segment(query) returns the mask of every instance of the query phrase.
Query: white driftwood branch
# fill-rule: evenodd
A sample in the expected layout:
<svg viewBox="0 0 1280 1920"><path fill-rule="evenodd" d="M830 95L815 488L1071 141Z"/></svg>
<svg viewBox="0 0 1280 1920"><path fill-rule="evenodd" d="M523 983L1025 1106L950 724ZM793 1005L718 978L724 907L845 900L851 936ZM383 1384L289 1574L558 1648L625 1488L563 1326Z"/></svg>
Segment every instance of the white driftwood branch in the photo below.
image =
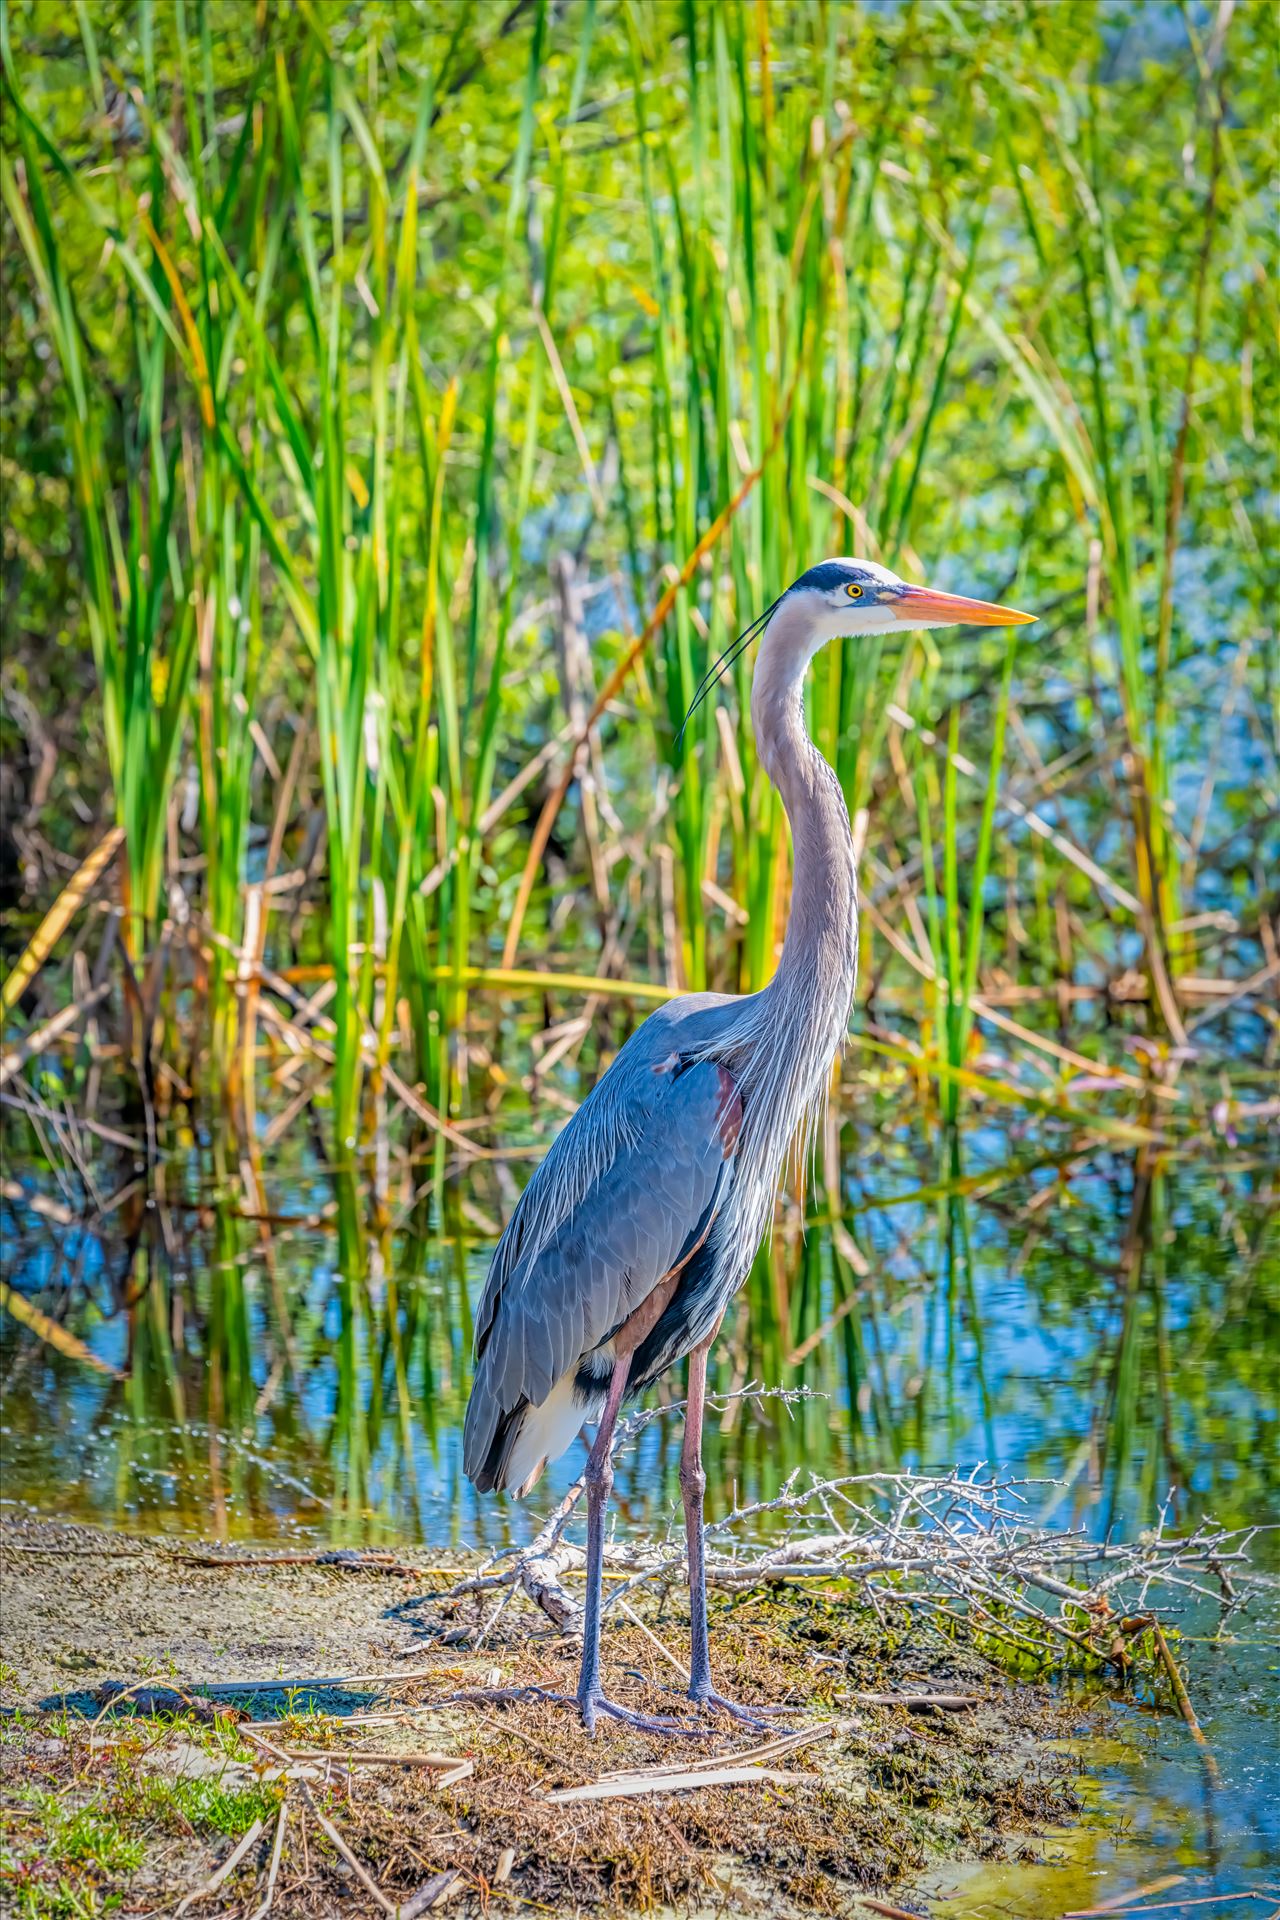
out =
<svg viewBox="0 0 1280 1920"><path fill-rule="evenodd" d="M739 1506L706 1526L708 1586L739 1592L782 1582L821 1578L854 1581L876 1602L948 1604L952 1612L1043 1652L1053 1643L1109 1658L1108 1643L1091 1638L1106 1623L1111 1633L1125 1617L1151 1614L1153 1592L1167 1606L1182 1593L1208 1594L1230 1609L1253 1582L1245 1572L1256 1527L1229 1531L1206 1519L1184 1536L1173 1530L1167 1507L1156 1524L1131 1541L1095 1540L1079 1530L1046 1528L1031 1517L1029 1499L1056 1481L985 1477L981 1466L966 1474L931 1475L889 1471L802 1480L797 1468L772 1499ZM585 1564L582 1551L562 1537L584 1490L580 1480L566 1493L526 1549L508 1549L444 1593L424 1597L414 1605L460 1600L470 1595L523 1592L563 1633L581 1632L582 1608L562 1582ZM605 1548L606 1569L628 1577L609 1584L605 1607L616 1608L643 1584L669 1585L687 1573L683 1539L614 1539ZM614 1451L630 1446L649 1423L676 1408L642 1409L619 1426ZM740 1397L791 1400L801 1396L751 1387Z"/></svg>

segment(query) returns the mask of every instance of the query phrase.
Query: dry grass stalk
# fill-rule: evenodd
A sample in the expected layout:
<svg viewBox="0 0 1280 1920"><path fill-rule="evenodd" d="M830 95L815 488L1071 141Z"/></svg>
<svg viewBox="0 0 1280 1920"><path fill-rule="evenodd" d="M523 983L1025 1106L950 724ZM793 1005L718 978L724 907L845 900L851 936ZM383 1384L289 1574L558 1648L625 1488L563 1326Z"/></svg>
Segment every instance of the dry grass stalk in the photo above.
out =
<svg viewBox="0 0 1280 1920"><path fill-rule="evenodd" d="M700 1773L716 1770L731 1762L740 1767L760 1765L806 1746L856 1731L860 1723L853 1719L835 1719L765 1740L758 1746L745 1750L735 1749L644 1769L644 1775ZM607 1769L598 1776L601 1781L628 1780L636 1777L636 1768Z"/></svg>
<svg viewBox="0 0 1280 1920"><path fill-rule="evenodd" d="M89 992L82 1000L71 1002L23 1039L17 1046L0 1056L0 1087L6 1085L23 1066L43 1052L107 999L111 991L109 983L104 983Z"/></svg>
<svg viewBox="0 0 1280 1920"><path fill-rule="evenodd" d="M178 1920L192 1905L215 1894L225 1881L247 1856L262 1834L265 1824L263 1820L259 1819L253 1823L221 1866L197 1889L183 1898L174 1909L174 1920Z"/></svg>
<svg viewBox="0 0 1280 1920"><path fill-rule="evenodd" d="M389 1901L333 1824L321 1810L305 1781L300 1780L299 1784L309 1810L331 1843L350 1867L360 1882L382 1910L390 1914L397 1913L397 1905Z"/></svg>
<svg viewBox="0 0 1280 1920"><path fill-rule="evenodd" d="M262 1902L253 1911L248 1920L264 1920L273 1903L282 1854L284 1837L288 1817L289 1807L287 1798L281 1801L276 1826L274 1840L269 1864L267 1882Z"/></svg>
<svg viewBox="0 0 1280 1920"><path fill-rule="evenodd" d="M555 820L573 781L578 748L589 741L591 728L597 723L674 607L678 591L691 580L706 555L713 550L773 458L788 420L798 384L799 366L776 412L769 442L758 465L752 469L700 538L675 579L668 583L643 628L601 687L584 726L574 740L559 781L547 799L537 820L508 924L503 954L503 967L513 968L523 920Z"/></svg>
<svg viewBox="0 0 1280 1920"><path fill-rule="evenodd" d="M0 986L0 1012L8 1013L38 973L77 911L88 897L124 840L124 830L113 826L82 862L44 916L30 941Z"/></svg>

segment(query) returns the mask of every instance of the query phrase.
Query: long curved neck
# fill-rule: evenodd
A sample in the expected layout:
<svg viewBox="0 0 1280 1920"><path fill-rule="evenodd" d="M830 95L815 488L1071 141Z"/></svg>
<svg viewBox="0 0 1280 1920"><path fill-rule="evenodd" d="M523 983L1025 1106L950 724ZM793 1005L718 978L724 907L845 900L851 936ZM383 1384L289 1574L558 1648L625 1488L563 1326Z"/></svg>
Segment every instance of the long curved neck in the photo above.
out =
<svg viewBox="0 0 1280 1920"><path fill-rule="evenodd" d="M857 898L854 844L847 811L837 777L806 732L802 693L805 671L819 644L802 607L790 607L785 600L764 633L753 678L752 715L760 761L782 797L793 839L793 883L788 925L775 983L781 992L798 986L838 1022L842 1039L857 970Z"/></svg>

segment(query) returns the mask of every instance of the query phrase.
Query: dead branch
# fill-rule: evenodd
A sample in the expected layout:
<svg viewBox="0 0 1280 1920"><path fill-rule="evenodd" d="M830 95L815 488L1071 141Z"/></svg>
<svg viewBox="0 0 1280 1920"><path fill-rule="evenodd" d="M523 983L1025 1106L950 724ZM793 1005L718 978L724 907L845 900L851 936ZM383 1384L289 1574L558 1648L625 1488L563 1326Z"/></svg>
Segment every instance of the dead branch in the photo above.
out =
<svg viewBox="0 0 1280 1920"><path fill-rule="evenodd" d="M938 1602L973 1631L998 1634L1046 1660L1128 1667L1157 1610L1168 1612L1184 1594L1209 1595L1230 1609L1241 1597L1224 1591L1222 1571L1246 1568L1256 1528L1228 1530L1206 1518L1184 1535L1172 1528L1168 1512L1133 1540L1100 1539L1035 1521L1030 1498L1057 1482L984 1476L981 1466L970 1473L928 1474L887 1471L802 1480L797 1469L772 1499L742 1505L707 1524L707 1582L721 1591L738 1593L784 1583L817 1580L850 1582L878 1602ZM562 1633L581 1630L581 1607L563 1583L584 1566L582 1550L562 1537L583 1489L580 1481L565 1494L527 1549L509 1550L454 1586L409 1604L441 1604L484 1593L524 1594ZM615 1540L606 1545L605 1566L613 1576L604 1605L628 1613L627 1598L641 1586L669 1587L687 1574L682 1537ZM619 1431L617 1448L631 1446L649 1421L675 1409L649 1409L632 1416ZM764 1390L752 1387L744 1397L764 1398Z"/></svg>

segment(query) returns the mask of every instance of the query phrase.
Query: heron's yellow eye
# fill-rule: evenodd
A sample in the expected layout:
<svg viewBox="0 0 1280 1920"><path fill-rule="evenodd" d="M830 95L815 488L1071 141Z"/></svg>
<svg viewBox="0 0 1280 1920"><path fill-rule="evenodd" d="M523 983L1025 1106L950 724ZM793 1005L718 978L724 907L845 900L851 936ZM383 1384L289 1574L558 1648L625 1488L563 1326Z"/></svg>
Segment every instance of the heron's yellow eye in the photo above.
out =
<svg viewBox="0 0 1280 1920"><path fill-rule="evenodd" d="M849 597L853 599L860 599L863 595L863 589L861 585L852 582L847 585L846 590Z"/></svg>

